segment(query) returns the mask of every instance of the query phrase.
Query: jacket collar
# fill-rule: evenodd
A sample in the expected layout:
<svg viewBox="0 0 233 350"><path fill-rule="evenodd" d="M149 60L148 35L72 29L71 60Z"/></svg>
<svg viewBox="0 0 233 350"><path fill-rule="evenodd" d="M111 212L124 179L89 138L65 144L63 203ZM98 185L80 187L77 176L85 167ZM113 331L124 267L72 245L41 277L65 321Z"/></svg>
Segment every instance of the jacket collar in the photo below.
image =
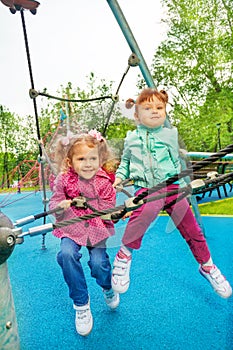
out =
<svg viewBox="0 0 233 350"><path fill-rule="evenodd" d="M141 124L140 123L137 127L139 131L140 132L145 133L147 132L152 133L156 133L160 132L163 128L163 126L160 126L156 128L150 128L145 126Z"/></svg>

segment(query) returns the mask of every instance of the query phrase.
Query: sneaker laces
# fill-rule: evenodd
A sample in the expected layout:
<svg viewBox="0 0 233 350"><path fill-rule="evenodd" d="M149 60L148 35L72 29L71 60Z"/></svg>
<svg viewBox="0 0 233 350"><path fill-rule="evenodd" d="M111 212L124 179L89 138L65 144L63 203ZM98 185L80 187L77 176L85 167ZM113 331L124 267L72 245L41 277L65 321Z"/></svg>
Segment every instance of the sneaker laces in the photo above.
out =
<svg viewBox="0 0 233 350"><path fill-rule="evenodd" d="M222 275L220 270L215 266L214 266L213 270L210 271L210 274L213 279L219 284L223 283L226 280L224 276Z"/></svg>
<svg viewBox="0 0 233 350"><path fill-rule="evenodd" d="M86 318L87 320L88 316L87 313L89 309L88 308L84 310L76 310L76 316L78 320L84 320ZM88 320L87 321L88 323Z"/></svg>
<svg viewBox="0 0 233 350"><path fill-rule="evenodd" d="M125 274L125 270L126 270L128 266L128 262L131 260L131 256L132 255L128 256L123 252L120 250L117 254L113 264L114 268L113 270L113 274L116 275L123 276Z"/></svg>
<svg viewBox="0 0 233 350"><path fill-rule="evenodd" d="M111 300L114 299L115 295L116 296L113 290L114 289L111 289L107 290L103 290L105 297L107 300Z"/></svg>
<svg viewBox="0 0 233 350"><path fill-rule="evenodd" d="M104 290L104 295L105 293L106 298L110 299L113 298L114 294L113 290L111 289L107 290Z"/></svg>

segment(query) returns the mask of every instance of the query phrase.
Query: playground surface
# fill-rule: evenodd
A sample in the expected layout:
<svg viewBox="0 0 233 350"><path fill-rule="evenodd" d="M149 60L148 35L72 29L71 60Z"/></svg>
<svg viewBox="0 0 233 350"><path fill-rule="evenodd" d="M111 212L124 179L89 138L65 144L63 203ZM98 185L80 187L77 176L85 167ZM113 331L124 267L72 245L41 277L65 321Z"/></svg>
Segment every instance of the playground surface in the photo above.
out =
<svg viewBox="0 0 233 350"><path fill-rule="evenodd" d="M101 290L90 276L90 272L87 264L88 256L84 247L83 252L83 264L89 288L94 324L92 332L88 337L83 338L76 333L74 322L74 312L60 268L56 261L56 255L59 249L59 240L48 232L45 237L46 249L42 249L42 236L24 237L24 243L17 245L7 262L18 323L21 350L116 350L120 349L137 350L187 350L233 350L233 297L226 300L219 297L198 272L198 265L192 256L187 246L167 216L161 216L151 226L144 238L141 250L134 253L130 287L126 294L121 295L120 307L114 312L109 311L105 304ZM215 262L233 286L233 257L232 253L233 241L233 218L217 217L203 217L207 240ZM31 193L26 198L24 193L14 195L15 201L1 209L12 221L43 211L42 198L40 193ZM120 244L120 238L126 223L121 221L116 224L117 241L107 250L112 262ZM40 219L33 223L23 227L24 232L29 227L43 224Z"/></svg>

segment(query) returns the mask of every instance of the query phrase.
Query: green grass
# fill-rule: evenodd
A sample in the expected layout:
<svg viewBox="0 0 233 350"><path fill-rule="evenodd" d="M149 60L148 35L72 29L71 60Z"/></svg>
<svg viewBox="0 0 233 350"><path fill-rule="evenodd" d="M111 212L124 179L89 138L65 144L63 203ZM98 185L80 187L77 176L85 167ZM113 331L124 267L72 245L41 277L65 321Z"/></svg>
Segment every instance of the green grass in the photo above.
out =
<svg viewBox="0 0 233 350"><path fill-rule="evenodd" d="M224 215L233 216L233 198L226 198L228 199L220 200L214 202L199 204L199 209L201 214L204 215Z"/></svg>
<svg viewBox="0 0 233 350"><path fill-rule="evenodd" d="M10 187L11 188L0 188L0 193L17 193L17 189L18 190L15 186L14 188ZM33 191L38 191L40 190L39 186L34 186L36 187L23 187L19 190L22 192Z"/></svg>
<svg viewBox="0 0 233 350"><path fill-rule="evenodd" d="M233 216L233 198L229 198L222 200L218 200L214 202L210 202L201 204L198 205L199 209L201 215L218 215L229 216ZM167 215L166 211L161 211L161 215Z"/></svg>

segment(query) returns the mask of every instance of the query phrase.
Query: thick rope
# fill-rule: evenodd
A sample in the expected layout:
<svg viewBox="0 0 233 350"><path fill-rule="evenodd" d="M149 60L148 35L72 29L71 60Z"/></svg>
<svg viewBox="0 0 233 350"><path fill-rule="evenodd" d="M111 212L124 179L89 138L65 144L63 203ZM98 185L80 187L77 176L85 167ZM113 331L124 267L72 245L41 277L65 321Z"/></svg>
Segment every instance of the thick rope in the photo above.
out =
<svg viewBox="0 0 233 350"><path fill-rule="evenodd" d="M29 72L31 84L31 89L35 90L34 89L34 84L30 54L28 41L25 21L24 14L23 10L20 11L21 17L24 36L25 45L27 57ZM42 158L41 137L40 132L39 120L37 108L36 100L37 99L33 98L34 111L35 113L36 125L38 141L40 158L42 159ZM43 197L44 211L46 211L47 202L48 202L46 194L45 176L44 173L44 165L42 161L40 165L42 182L43 192ZM44 240L44 236L43 234L42 249L46 248L45 247ZM44 217L44 224L46 223L46 219Z"/></svg>
<svg viewBox="0 0 233 350"><path fill-rule="evenodd" d="M37 92L35 90L31 90L30 92L30 96L33 98L34 98L39 95L42 96L61 101L68 102L79 102L81 103L95 101L109 99L113 99L113 97L114 96L110 95L99 97L94 98L79 100L81 99L74 99L62 98L50 95L45 93Z"/></svg>
<svg viewBox="0 0 233 350"><path fill-rule="evenodd" d="M205 183L206 187L201 189L197 189L194 191L196 195L197 194L202 194L216 189L227 184L232 180L233 180L233 172L230 173L222 175L210 180L205 181ZM211 185L211 187L208 187L208 185Z"/></svg>
<svg viewBox="0 0 233 350"><path fill-rule="evenodd" d="M147 198L141 198L142 203L138 206L157 200L177 194L181 195L178 197L163 208L166 209L170 207L187 196L187 195L204 193L221 186L224 184L228 183L230 179L233 179L233 173L228 173L230 174L225 174L215 179L205 181L204 186L208 185L216 181L216 185L207 188L197 189L192 189L191 185L171 191L159 194L153 197ZM131 210L128 211L124 204L119 206L102 211L95 210L95 212L68 220L53 224L53 228L59 228L79 222L83 220L87 220L107 214L115 213L119 211L119 215L114 218L119 219L125 215L129 211L135 210L132 206ZM218 186L217 184L218 180L219 182ZM138 198L140 196L134 198Z"/></svg>
<svg viewBox="0 0 233 350"><path fill-rule="evenodd" d="M24 36L25 45L27 57L29 71L31 86L32 89L34 89L34 81L33 77L31 61L29 47L27 35L26 26L25 21L24 14L23 10L20 11L21 17L23 30ZM39 121L37 109L37 106L35 98L33 98L34 109L35 113L36 123L37 135L39 142L41 138L40 133ZM42 151L40 147L40 156L42 156Z"/></svg>
<svg viewBox="0 0 233 350"><path fill-rule="evenodd" d="M203 180L203 186L201 187L193 188L191 184L187 186L182 188L178 188L172 191L160 193L155 196L141 200L143 202L127 210L124 204L123 205L105 210L103 211L99 211L89 204L87 202L83 203L82 207L89 207L93 212L93 213L78 217L73 218L73 219L60 222L53 225L53 228L57 228L67 226L84 220L88 220L97 217L108 214L112 214L111 218L115 223L120 220L127 211L132 211L144 204L148 203L177 194L180 195L168 204L164 206L161 210L165 210L172 206L187 196L191 194L195 195L205 193L215 189L228 183L233 179L233 172L226 174L222 175L214 179ZM57 213L63 211L62 207L57 207L53 209L42 213L34 215L34 220L39 219L51 214ZM73 205L75 206L75 203L79 203L74 201ZM212 185L211 188L207 186ZM23 223L26 224L27 222ZM85 197L82 198L85 199Z"/></svg>
<svg viewBox="0 0 233 350"><path fill-rule="evenodd" d="M101 216L106 214L110 214L116 211L117 210L122 210L126 207L123 205L120 206L112 208L110 208L107 210L100 211L89 214L84 215L79 217L76 217L72 219L63 221L55 224L53 224L53 228L59 228L73 224L77 222L80 222L84 220L88 220L93 218Z"/></svg>
<svg viewBox="0 0 233 350"><path fill-rule="evenodd" d="M220 158L224 157L227 154L233 151L233 144L229 145L225 148L205 159L197 162L193 165L182 171L178 174L172 177L153 187L149 190L147 190L143 192L134 199L134 203L136 204L137 203L149 194L157 191L173 183L182 178L190 175L195 171L200 169L216 161Z"/></svg>
<svg viewBox="0 0 233 350"><path fill-rule="evenodd" d="M9 193L6 198L8 200L2 200L4 201L0 202L0 209L10 205L18 201L20 201L36 193L37 192L35 189L35 191L31 193L19 198L15 200L9 201L9 197L13 197L11 196L15 194L11 193ZM5 204L2 204L3 203Z"/></svg>
<svg viewBox="0 0 233 350"><path fill-rule="evenodd" d="M54 228L59 228L73 224L77 222L80 222L84 220L88 220L94 218L107 214L115 213L119 211L124 212L125 208L125 205L121 205L116 207L107 209L106 210L98 211L95 209L93 207L94 211L93 213L87 214L79 217L75 217L71 219L62 221L63 222L58 222L54 224L53 225ZM162 193L157 195L153 197L142 200L143 203L139 205L141 206L143 204L167 197L172 196L179 193L184 193L184 191L186 196L188 192L189 194L190 192L190 186L187 186L187 187L174 190L167 193ZM129 212L130 211L134 210L134 208L130 208ZM61 210L61 208L57 208L57 210Z"/></svg>
<svg viewBox="0 0 233 350"><path fill-rule="evenodd" d="M105 125L102 133L105 138L106 134L106 133L109 122L115 105L115 103L118 101L114 100L113 101L110 108ZM115 96L118 96L119 91L124 79L126 76L130 68L130 66L129 64L121 79L116 91Z"/></svg>

